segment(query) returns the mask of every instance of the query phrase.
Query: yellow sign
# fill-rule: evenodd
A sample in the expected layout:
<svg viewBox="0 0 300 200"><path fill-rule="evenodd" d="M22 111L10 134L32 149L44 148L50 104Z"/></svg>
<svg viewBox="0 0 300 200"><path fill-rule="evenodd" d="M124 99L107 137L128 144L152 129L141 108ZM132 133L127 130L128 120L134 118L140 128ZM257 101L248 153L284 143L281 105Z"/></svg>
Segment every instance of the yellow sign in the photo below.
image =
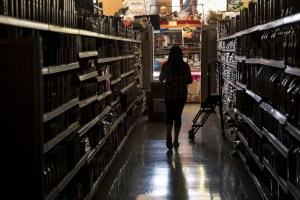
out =
<svg viewBox="0 0 300 200"><path fill-rule="evenodd" d="M170 21L168 22L169 26L177 26L177 21Z"/></svg>

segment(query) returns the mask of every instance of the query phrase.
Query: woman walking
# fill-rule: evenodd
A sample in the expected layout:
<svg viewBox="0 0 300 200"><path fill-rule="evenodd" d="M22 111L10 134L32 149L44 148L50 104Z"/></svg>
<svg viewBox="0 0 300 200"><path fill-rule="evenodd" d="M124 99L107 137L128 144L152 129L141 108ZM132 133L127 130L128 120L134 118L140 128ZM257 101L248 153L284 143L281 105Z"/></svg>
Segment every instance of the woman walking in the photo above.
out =
<svg viewBox="0 0 300 200"><path fill-rule="evenodd" d="M182 119L181 118L183 109L187 99L188 87L187 85L192 83L193 79L192 78L191 71L189 66L183 59L182 49L177 45L173 45L170 50L168 59L162 66L161 72L158 79L162 82L165 82L165 96L166 118L166 126L167 132L166 141L166 145L168 149L177 148L179 147L178 137L180 132ZM172 144L172 131L174 127L174 139Z"/></svg>

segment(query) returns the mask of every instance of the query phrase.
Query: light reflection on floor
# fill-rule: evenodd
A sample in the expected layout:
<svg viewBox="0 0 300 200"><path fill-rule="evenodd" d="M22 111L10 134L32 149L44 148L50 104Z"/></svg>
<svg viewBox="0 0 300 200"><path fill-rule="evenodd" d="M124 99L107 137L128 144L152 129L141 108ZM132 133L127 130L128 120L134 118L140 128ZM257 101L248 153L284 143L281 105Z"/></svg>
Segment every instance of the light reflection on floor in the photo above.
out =
<svg viewBox="0 0 300 200"><path fill-rule="evenodd" d="M198 110L193 104L189 104L185 109L183 115L183 124L179 140L180 144L179 150L168 151L165 145L165 127L163 123L149 123L146 117L142 118L136 128L134 133L130 137L123 148L123 153L117 158L112 168L103 181L102 187L94 199L101 200L208 200L244 200L249 199L253 200L260 199L258 193L241 162L235 158L231 157L228 146L222 139L219 127L219 121L216 116L212 116L206 126L199 130L196 136L194 144L190 142L187 134L191 127L190 123Z"/></svg>

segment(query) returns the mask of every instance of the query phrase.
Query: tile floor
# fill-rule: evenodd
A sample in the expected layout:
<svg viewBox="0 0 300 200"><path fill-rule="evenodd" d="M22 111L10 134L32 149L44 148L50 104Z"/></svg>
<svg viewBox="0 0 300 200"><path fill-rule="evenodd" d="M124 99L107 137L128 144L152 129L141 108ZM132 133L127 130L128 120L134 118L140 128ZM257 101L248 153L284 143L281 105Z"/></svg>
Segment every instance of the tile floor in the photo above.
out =
<svg viewBox="0 0 300 200"><path fill-rule="evenodd" d="M97 192L94 196L93 200L215 200L219 199L224 200L259 200L261 198L253 182L239 157L232 156L230 146L227 141L224 141L220 130L220 121L216 114L212 114L204 126L197 131L194 142L190 142L188 138L188 132L191 128L191 123L199 109L199 104L186 104L183 115L183 122L179 140L180 144L178 150L167 150L165 143L165 127L164 123L149 123L147 115L140 117L133 131L129 136L121 151L112 164L107 174L102 181Z"/></svg>

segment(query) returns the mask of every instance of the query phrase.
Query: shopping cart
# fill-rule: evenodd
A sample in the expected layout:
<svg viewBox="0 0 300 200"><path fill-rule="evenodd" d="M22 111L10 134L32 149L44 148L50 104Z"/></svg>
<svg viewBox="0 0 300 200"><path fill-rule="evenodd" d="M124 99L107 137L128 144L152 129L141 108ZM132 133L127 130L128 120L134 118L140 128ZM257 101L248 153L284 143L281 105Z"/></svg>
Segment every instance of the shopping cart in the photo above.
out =
<svg viewBox="0 0 300 200"><path fill-rule="evenodd" d="M208 70L207 74L208 78L208 95L206 99L203 103L201 103L200 109L194 118L192 122L192 129L188 132L190 141L194 141L195 135L199 128L204 126L205 123L209 117L211 113L215 111L215 107L218 106L219 110L220 118L221 123L222 135L225 141L224 126L223 116L222 105L222 86L223 82L222 71L222 67L221 62L217 61L210 61L208 64ZM212 66L215 66L216 68L217 77L218 89L216 93L212 93L211 90L211 74Z"/></svg>

